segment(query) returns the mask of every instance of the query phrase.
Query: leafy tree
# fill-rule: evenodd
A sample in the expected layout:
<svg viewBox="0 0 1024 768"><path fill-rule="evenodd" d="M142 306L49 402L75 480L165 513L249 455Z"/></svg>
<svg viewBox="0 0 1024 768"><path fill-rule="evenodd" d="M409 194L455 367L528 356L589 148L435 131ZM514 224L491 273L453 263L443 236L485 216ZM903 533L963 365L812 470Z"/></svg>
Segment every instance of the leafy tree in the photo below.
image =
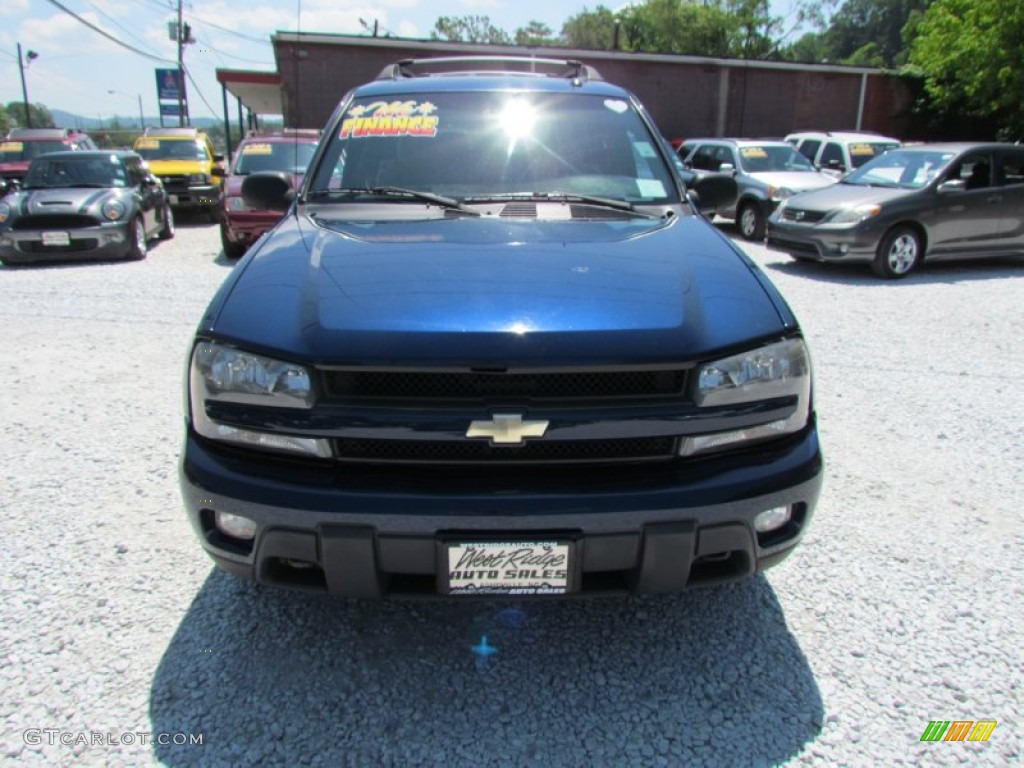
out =
<svg viewBox="0 0 1024 768"><path fill-rule="evenodd" d="M927 8L934 0L846 0L831 19L825 36L831 52L831 60L842 63L897 68L906 62L908 51L903 29L911 17Z"/></svg>
<svg viewBox="0 0 1024 768"><path fill-rule="evenodd" d="M585 8L579 13L571 17L563 24L561 35L564 42L568 47L586 49L606 50L614 48L615 32L617 21L616 15L606 7L599 4L594 11L589 11Z"/></svg>
<svg viewBox="0 0 1024 768"><path fill-rule="evenodd" d="M10 127L10 120L5 107L0 103L0 137L6 134Z"/></svg>
<svg viewBox="0 0 1024 768"><path fill-rule="evenodd" d="M40 103L29 104L29 114L31 118L31 124L32 128L49 127L55 127L51 112L46 106ZM28 127L28 122L25 118L25 107L22 101L11 101L6 106L7 117L11 126Z"/></svg>
<svg viewBox="0 0 1024 768"><path fill-rule="evenodd" d="M538 21L532 20L524 27L519 28L515 31L514 38L516 46L549 46L556 45L560 42L554 36L553 31L546 25Z"/></svg>
<svg viewBox="0 0 1024 768"><path fill-rule="evenodd" d="M1024 138L1024 45L1024 5L1018 0L935 0L919 20L910 53L910 68L923 76L925 89L932 106L942 113L949 114L962 111L974 116L996 118L1004 135L1009 138Z"/></svg>
<svg viewBox="0 0 1024 768"><path fill-rule="evenodd" d="M491 24L489 16L470 15L459 17L442 16L437 19L434 29L431 33L431 39L455 42L495 44L511 44L511 38L507 32Z"/></svg>

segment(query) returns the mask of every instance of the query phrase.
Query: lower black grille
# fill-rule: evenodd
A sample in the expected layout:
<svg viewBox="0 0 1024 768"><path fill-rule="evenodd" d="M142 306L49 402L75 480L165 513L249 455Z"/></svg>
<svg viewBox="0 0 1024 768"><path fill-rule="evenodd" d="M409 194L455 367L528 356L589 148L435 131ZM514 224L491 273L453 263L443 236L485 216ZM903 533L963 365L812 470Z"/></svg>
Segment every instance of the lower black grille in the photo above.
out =
<svg viewBox="0 0 1024 768"><path fill-rule="evenodd" d="M782 218L789 221L801 222L810 224L821 221L825 217L825 212L808 210L796 209L787 207L783 211Z"/></svg>
<svg viewBox="0 0 1024 768"><path fill-rule="evenodd" d="M494 464L615 462L668 459L675 455L675 437L655 437L584 441L546 441L528 442L522 446L496 447L485 441L466 440L458 442L360 439L344 438L335 441L336 454L341 461L432 464L473 463Z"/></svg>
<svg viewBox="0 0 1024 768"><path fill-rule="evenodd" d="M39 214L19 217L15 220L12 228L18 230L70 230L96 226L99 222L94 218L90 216L74 214Z"/></svg>
<svg viewBox="0 0 1024 768"><path fill-rule="evenodd" d="M425 400L509 398L554 399L610 398L678 395L682 393L685 381L685 369L639 370L600 372L543 372L521 373L336 371L324 372L328 394L335 398L358 399L370 398L389 399L411 398L421 402Z"/></svg>
<svg viewBox="0 0 1024 768"><path fill-rule="evenodd" d="M78 252L92 250L98 247L98 240L93 238L72 241L69 245L63 246L58 246L46 245L41 242L37 241L21 243L21 248L27 252L38 253L63 253Z"/></svg>

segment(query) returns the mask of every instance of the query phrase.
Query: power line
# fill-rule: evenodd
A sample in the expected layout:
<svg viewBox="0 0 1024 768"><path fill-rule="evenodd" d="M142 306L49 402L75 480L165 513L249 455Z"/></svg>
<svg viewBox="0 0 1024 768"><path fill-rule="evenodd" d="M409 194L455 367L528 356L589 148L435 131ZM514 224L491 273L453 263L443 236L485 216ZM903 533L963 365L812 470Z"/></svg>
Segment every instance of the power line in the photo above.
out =
<svg viewBox="0 0 1024 768"><path fill-rule="evenodd" d="M120 29L130 38L139 43L145 44L145 41L137 37L133 32L123 25L116 19L105 12L91 0L85 0L94 10L108 21Z"/></svg>
<svg viewBox="0 0 1024 768"><path fill-rule="evenodd" d="M154 56L146 52L140 50L120 40L88 21L66 7L56 0L46 0L50 3L82 23L116 44L148 59L163 63L168 63L175 64L173 61Z"/></svg>

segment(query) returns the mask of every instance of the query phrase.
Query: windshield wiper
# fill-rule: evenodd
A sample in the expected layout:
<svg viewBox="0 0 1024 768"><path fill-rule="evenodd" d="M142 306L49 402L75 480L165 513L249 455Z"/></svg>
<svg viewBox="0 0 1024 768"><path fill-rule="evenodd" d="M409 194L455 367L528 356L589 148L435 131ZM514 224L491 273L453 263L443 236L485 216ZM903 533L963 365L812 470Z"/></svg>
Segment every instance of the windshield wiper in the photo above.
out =
<svg viewBox="0 0 1024 768"><path fill-rule="evenodd" d="M662 214L657 214L637 209L634 203L624 200L584 194L561 192L536 192L499 194L464 198L467 202L480 202L505 200L526 201L577 202L592 206L630 212L640 216L652 218L663 218Z"/></svg>
<svg viewBox="0 0 1024 768"><path fill-rule="evenodd" d="M481 216L480 212L466 206L456 199L429 192L390 186L380 186L378 187L351 187L323 190L313 190L307 194L307 199L335 196L348 196L371 195L390 197L408 197L435 204L447 209L456 210L474 216Z"/></svg>

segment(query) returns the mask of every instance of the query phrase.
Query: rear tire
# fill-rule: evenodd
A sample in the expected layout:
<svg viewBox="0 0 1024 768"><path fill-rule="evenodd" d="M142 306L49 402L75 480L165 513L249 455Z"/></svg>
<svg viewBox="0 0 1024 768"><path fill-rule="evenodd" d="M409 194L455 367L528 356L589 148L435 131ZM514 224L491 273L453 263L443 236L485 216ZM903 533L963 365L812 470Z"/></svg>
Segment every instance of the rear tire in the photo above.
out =
<svg viewBox="0 0 1024 768"><path fill-rule="evenodd" d="M740 233L747 241L760 241L764 239L765 233L765 220L759 205L755 202L746 202L739 209L736 220Z"/></svg>
<svg viewBox="0 0 1024 768"><path fill-rule="evenodd" d="M175 224L173 212L170 205L165 203L163 208L162 217L162 223L158 233L159 239L163 241L168 240L173 238L175 234Z"/></svg>
<svg viewBox="0 0 1024 768"><path fill-rule="evenodd" d="M220 231L223 252L226 258L237 260L243 256L247 249L243 243L239 243L233 242L228 238L226 226L221 222Z"/></svg>
<svg viewBox="0 0 1024 768"><path fill-rule="evenodd" d="M144 224L141 217L137 217L133 219L129 228L129 234L130 244L126 256L128 260L140 260L145 259L148 251L147 239Z"/></svg>
<svg viewBox="0 0 1024 768"><path fill-rule="evenodd" d="M917 267L923 256L923 243L919 233L909 226L898 226L889 231L882 239L877 249L875 258L872 262L872 269L877 276L888 279L901 279Z"/></svg>

